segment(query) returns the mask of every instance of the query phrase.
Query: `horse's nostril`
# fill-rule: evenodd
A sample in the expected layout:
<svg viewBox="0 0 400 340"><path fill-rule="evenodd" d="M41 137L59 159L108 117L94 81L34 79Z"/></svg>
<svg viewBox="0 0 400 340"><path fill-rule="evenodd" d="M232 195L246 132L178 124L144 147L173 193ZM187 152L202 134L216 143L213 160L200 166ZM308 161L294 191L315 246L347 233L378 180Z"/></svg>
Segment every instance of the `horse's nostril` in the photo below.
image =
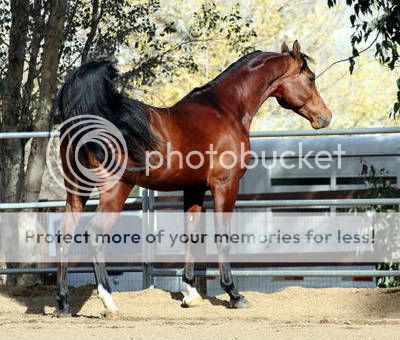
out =
<svg viewBox="0 0 400 340"><path fill-rule="evenodd" d="M320 115L319 118L319 126L323 128L324 127L328 126L330 122L330 118L329 120L324 118L324 117Z"/></svg>

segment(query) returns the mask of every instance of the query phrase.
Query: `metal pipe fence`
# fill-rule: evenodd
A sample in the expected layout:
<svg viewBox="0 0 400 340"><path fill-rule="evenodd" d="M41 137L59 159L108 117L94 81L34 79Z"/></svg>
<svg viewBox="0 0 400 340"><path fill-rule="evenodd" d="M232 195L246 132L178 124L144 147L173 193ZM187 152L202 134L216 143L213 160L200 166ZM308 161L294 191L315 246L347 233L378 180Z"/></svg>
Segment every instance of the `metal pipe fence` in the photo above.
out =
<svg viewBox="0 0 400 340"><path fill-rule="evenodd" d="M364 128L348 129L344 130L340 129L309 130L277 131L260 131L250 132L250 137L257 138L285 137L300 137L333 136L340 136L347 135L345 136L362 135L383 134L387 134L400 133L400 128L396 127L389 127L387 128Z"/></svg>
<svg viewBox="0 0 400 340"><path fill-rule="evenodd" d="M314 277L396 277L400 277L400 271L396 270L350 270L352 269L338 270L334 269L330 270L323 270L319 269L311 270L300 270L292 269L288 270L282 269L232 269L233 276L242 277L280 277L291 276ZM51 267L47 268L4 268L0 269L0 275L9 274L52 274L57 273L57 267ZM180 277L183 273L183 269L172 269L152 268L150 272L152 276L167 277ZM143 272L144 266L140 265L138 266L108 266L107 271L112 273L115 272ZM204 277L211 276L219 276L219 271L215 269L208 269L204 270L194 270L195 275ZM69 273L93 273L93 267L71 267L67 269Z"/></svg>
<svg viewBox="0 0 400 340"><path fill-rule="evenodd" d="M11 203L0 203L0 210L25 209L31 209L50 208L54 208L65 207L67 201L61 200L55 201L49 201L33 202ZM138 196L130 197L126 200L125 204L142 203L142 197ZM95 206L99 204L99 199L91 199L87 201L86 205L91 206Z"/></svg>
<svg viewBox="0 0 400 340"><path fill-rule="evenodd" d="M386 276L391 277L400 277L400 271L384 270L318 270L320 269L312 270L296 270L292 269L288 270L280 269L275 270L265 269L237 270L233 269L232 272L233 276L242 277L280 277L291 276L314 277L382 277ZM159 276L180 276L184 273L181 269L174 273L174 269L170 270L156 270L155 273ZM219 276L219 270L208 270L195 270L194 272L196 276Z"/></svg>
<svg viewBox="0 0 400 340"><path fill-rule="evenodd" d="M400 204L400 198L374 198L372 199L321 199L299 200L266 200L246 201L240 200L236 202L236 208L259 208L282 207L329 206L385 205L395 205ZM251 269L253 270L233 270L233 276L250 277L268 277L291 276L318 277L369 277L400 276L400 271L383 270L277 270ZM301 137L310 137L342 135L352 136L356 135L389 134L400 133L400 128L370 128L366 129L330 130L273 131L269 132L250 132L250 138L258 138ZM108 271L119 272L143 272L144 287L150 286L154 276L182 276L182 269L156 269L150 264L144 264L140 266L120 266L108 267ZM151 211L155 209L174 208L179 208L183 206L183 202L158 202L149 198L149 194L146 190L143 197L129 197L125 203L142 203L143 212ZM51 201L47 202L0 203L0 210L46 208L65 207L65 201ZM0 139L37 138L47 138L60 135L58 131L39 131L37 132L0 132ZM0 268L0 275L20 274L55 273L57 268ZM196 275L205 276L218 276L219 272L215 270L194 271ZM89 267L75 267L68 270L72 273L83 273L94 271ZM87 205L98 205L98 199L90 199ZM206 207L211 207L213 202L205 202Z"/></svg>
<svg viewBox="0 0 400 340"><path fill-rule="evenodd" d="M0 139L20 139L39 138L46 138L55 137L60 135L59 131L55 130L53 131L41 131L21 132L0 132Z"/></svg>
<svg viewBox="0 0 400 340"><path fill-rule="evenodd" d="M316 277L369 277L400 276L400 271L382 270L292 270L261 270L253 269L251 270L233 270L233 275L240 277L268 277L291 276ZM391 198L389 199L351 199L319 200L293 200L291 201L283 200L237 201L236 208L259 208L292 206L320 206L339 205L343 206L354 205L385 205L400 204L400 199ZM143 288L150 287L153 283L154 277L163 276L177 277L182 275L182 269L155 269L151 263L145 263L141 266L119 266L109 267L108 270L115 272L143 272ZM182 207L182 202L156 202L149 196L149 192L145 189L143 197L130 198L128 202L142 202L142 212L150 212L156 209L169 208L177 208ZM24 274L55 273L57 268L1 268L0 275L9 274ZM216 270L195 271L197 276L218 276L219 272ZM90 268L86 267L77 267L69 269L71 273L84 273L94 271ZM96 204L99 200L89 200L90 204ZM206 202L206 206L212 206L212 202ZM64 203L63 201L57 201L57 204ZM51 203L49 202L37 202L40 203Z"/></svg>
<svg viewBox="0 0 400 340"><path fill-rule="evenodd" d="M290 200L255 200L251 201L241 200L237 200L235 207L238 208L260 208L283 207L311 207L334 206L354 206L377 205L400 205L400 198L376 198L374 199L312 199ZM8 203L0 203L0 210L47 208L65 207L66 201L45 201L43 202ZM183 202L175 201L159 202L155 201L152 205L152 209L179 208L183 208ZM131 197L126 200L126 204L138 203L142 203L143 199L142 197ZM88 200L87 205L94 206L100 203L98 199ZM207 208L213 208L213 201L206 201L203 205Z"/></svg>
<svg viewBox="0 0 400 340"><path fill-rule="evenodd" d="M377 205L396 205L400 204L400 198L377 198L375 199L312 199L290 200L251 200L253 201L240 200L236 201L235 208L260 208L283 207L303 207L340 206L354 206ZM183 202L155 202L153 207L157 209L168 208L179 208L183 207ZM214 204L210 201L206 201L204 205L207 208L211 208Z"/></svg>
<svg viewBox="0 0 400 340"><path fill-rule="evenodd" d="M318 136L351 135L360 135L383 134L387 134L400 133L400 127L388 127L386 128L364 128L348 129L344 130L340 129L308 130L299 130L277 131L258 131L250 132L250 137L255 138L287 137L309 137ZM42 131L20 132L0 132L0 139L17 139L40 138L47 138L59 136L59 131L56 130L52 131Z"/></svg>
<svg viewBox="0 0 400 340"><path fill-rule="evenodd" d="M50 274L57 273L57 267L37 268L33 268L27 267L25 268L0 268L0 275L17 274ZM143 272L143 266L114 266L106 268L110 272ZM89 273L93 272L93 267L71 267L67 269L69 273Z"/></svg>

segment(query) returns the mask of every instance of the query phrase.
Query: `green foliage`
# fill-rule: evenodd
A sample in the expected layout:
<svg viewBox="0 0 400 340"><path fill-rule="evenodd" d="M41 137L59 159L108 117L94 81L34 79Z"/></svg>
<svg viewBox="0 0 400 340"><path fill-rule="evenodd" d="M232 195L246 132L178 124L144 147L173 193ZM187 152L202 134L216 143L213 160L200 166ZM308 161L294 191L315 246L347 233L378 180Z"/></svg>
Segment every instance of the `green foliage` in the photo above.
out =
<svg viewBox="0 0 400 340"><path fill-rule="evenodd" d="M176 25L175 18L162 17L160 0L150 0L132 4L128 1L102 0L100 6L98 20L98 28L90 49L90 58L106 58L117 55L123 50L129 51L130 63L134 65L121 77L125 85L133 79L137 85L151 85L155 78L161 76L171 77L177 67L192 72L196 71L198 67L191 53L193 46L215 39L217 34L219 39L227 39L233 48L242 48L248 37L256 34L249 28L249 24L241 17L238 5L235 5L230 13L222 13L213 1L204 1L194 14L192 23L188 29L183 30ZM90 31L92 24L92 11L90 4L81 4L83 5L71 26L74 34L69 34L64 58L64 65L69 65L78 59L85 42L76 37L76 30L82 30ZM74 11L74 5L71 1L70 11Z"/></svg>
<svg viewBox="0 0 400 340"><path fill-rule="evenodd" d="M63 49L60 54L59 73L59 86L66 74L83 60L118 56L122 74L122 86L133 96L154 105L171 105L194 87L202 85L217 75L242 55L255 49L277 52L283 40L292 41L299 38L303 50L315 58L316 64L311 66L317 73L338 56L336 30L343 27L343 6L338 5L332 11L326 11L326 5L317 0L302 5L303 15L298 16L299 5L292 1L268 0L255 0L246 5L218 0L189 1L166 1L161 4L159 0L68 0ZM370 63L369 55L363 53L359 58L353 57L353 77L348 77L344 64L336 66L336 72L330 72L318 79L318 87L325 101L334 113L333 128L344 128L377 125L392 125L397 123L386 117L395 100L393 82L396 72L390 72L377 63ZM21 122L25 122L19 129L31 129L37 107L38 87L41 77L41 56L50 0L31 0L31 4L41 2L41 24L37 28L31 11L26 57L27 64L32 56L32 40L34 33L39 31L41 42L38 59L34 66L32 93L24 94L25 108ZM264 104L252 125L252 129L286 129L309 128L309 123L291 112L285 112L272 100ZM9 0L0 0L0 84L7 69L8 45L10 22ZM400 109L398 102L394 108Z"/></svg>
<svg viewBox="0 0 400 340"><path fill-rule="evenodd" d="M188 72L193 74L198 71L199 65L195 58L194 51L205 50L210 43L223 40L228 42L230 49L244 53L252 49L247 43L250 38L256 36L255 31L251 28L248 20L240 15L238 3L227 12L223 12L213 1L204 1L198 10L194 11L192 18L186 27L177 26L175 19L170 20L157 8L146 20L144 29L142 23L139 24L143 31L131 36L125 45L134 56L133 65L122 77L126 86L128 81L133 82L137 85L151 85L157 76L171 78L179 72Z"/></svg>
<svg viewBox="0 0 400 340"><path fill-rule="evenodd" d="M382 230L387 235L391 235L391 240L384 247L391 245L400 243L399 230L399 225L395 225L397 221L397 217L400 209L398 205L380 205L376 206L357 208L357 211L373 211L378 214L377 217L374 221L375 231ZM376 170L373 165L368 166L365 162L362 167L362 171L361 173L364 177L368 190L367 197L376 198L382 198L399 197L399 193L385 177L388 175L387 171L383 169ZM379 277L376 284L380 287L393 287L400 286L400 277ZM377 264L376 269L381 270L400 270L400 264L396 262L391 262L389 263L385 263ZM399 247L391 249L394 255L398 257L399 251ZM384 213L384 215L379 215L379 213ZM397 242L393 242L393 240L397 240Z"/></svg>
<svg viewBox="0 0 400 340"><path fill-rule="evenodd" d="M366 43L370 38L374 38L371 46L375 43L375 56L382 64L387 66L390 70L394 70L395 68L400 66L399 52L400 36L400 4L398 0L374 0L370 1L360 0L346 0L346 4L351 7L353 12L350 16L350 22L354 31L351 40L353 48L353 58L350 58L350 73L354 68L354 58L358 57L360 53L358 47ZM394 103L392 113L395 118L400 111L400 77L397 82L398 91L397 92L397 101ZM333 7L337 2L337 0L328 0L328 6Z"/></svg>
<svg viewBox="0 0 400 340"><path fill-rule="evenodd" d="M144 0L140 1L124 0L117 1L113 0L67 0L64 40L59 60L58 75L60 85L65 75L80 63L93 59L122 57L130 67L124 67L121 79L122 85L125 89L133 84L139 86L150 86L157 78L164 77L170 78L178 72L195 73L200 66L194 57L194 50L204 49L207 43L219 40L227 41L230 49L244 53L252 49L248 42L250 38L256 36L255 31L250 26L250 21L242 16L238 2L226 10L216 5L214 1L205 0L197 4L188 28L177 24L179 17L165 16L159 0ZM34 52L34 36L39 38L39 48L38 57L25 74L24 79L31 79L33 86L21 85L21 92L28 90L23 99L27 101L24 105L25 110L18 112L20 122L25 122L18 129L32 129L36 111L39 85L41 77L41 56L51 0L36 1L31 0L26 51L26 60L29 64ZM9 0L0 0L0 89L8 66L8 43L11 17ZM40 6L39 11L40 15L35 15L34 6Z"/></svg>
<svg viewBox="0 0 400 340"><path fill-rule="evenodd" d="M387 170L383 168L377 170L374 166L363 163L362 168L361 174L363 177L366 185L368 189L367 198L393 198L399 196L399 192L394 188L392 184L388 178L389 174ZM381 206L376 206L368 208L373 209L377 212L399 211L399 205L385 205Z"/></svg>
<svg viewBox="0 0 400 340"><path fill-rule="evenodd" d="M5 38L8 31L9 31L11 22L10 8L9 0L0 0L0 80L5 76L7 60L7 51L8 53L7 47L8 45ZM0 95L1 93L1 87L0 89Z"/></svg>

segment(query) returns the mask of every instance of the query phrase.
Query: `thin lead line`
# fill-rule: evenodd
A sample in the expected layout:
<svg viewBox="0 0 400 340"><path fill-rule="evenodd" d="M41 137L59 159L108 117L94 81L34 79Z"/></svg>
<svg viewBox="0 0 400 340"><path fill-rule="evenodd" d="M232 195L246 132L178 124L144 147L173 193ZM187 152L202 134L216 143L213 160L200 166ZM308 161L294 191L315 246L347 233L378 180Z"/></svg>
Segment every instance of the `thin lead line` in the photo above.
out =
<svg viewBox="0 0 400 340"><path fill-rule="evenodd" d="M339 63L352 60L353 59L357 58L363 53L372 47L377 40L379 36L379 31L377 35L375 38L369 46L359 52L357 56L353 56L343 59L336 61L330 65L317 75L316 79L317 79L330 69L330 68Z"/></svg>

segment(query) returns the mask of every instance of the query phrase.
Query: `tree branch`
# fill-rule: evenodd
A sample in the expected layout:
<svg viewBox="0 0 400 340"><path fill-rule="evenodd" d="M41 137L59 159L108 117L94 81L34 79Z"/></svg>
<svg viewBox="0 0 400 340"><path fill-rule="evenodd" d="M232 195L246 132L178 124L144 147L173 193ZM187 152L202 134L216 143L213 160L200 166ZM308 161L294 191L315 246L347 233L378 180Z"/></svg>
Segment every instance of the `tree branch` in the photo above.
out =
<svg viewBox="0 0 400 340"><path fill-rule="evenodd" d="M100 7L99 0L92 0L92 13L90 30L86 40L85 45L82 51L81 58L81 64L83 64L87 62L88 55L91 47L92 47L93 43L99 23L104 13L104 5L103 7L104 1Z"/></svg>
<svg viewBox="0 0 400 340"><path fill-rule="evenodd" d="M44 36L43 31L43 27L44 23L41 14L42 4L42 0L35 0L33 6L32 13L34 22L33 29L30 51L30 57L28 65L28 74L26 82L24 88L23 92L22 105L22 110L21 117L26 125L30 123L29 110L32 97L32 93L33 89L34 81L37 77L38 70L37 69L37 63L40 47Z"/></svg>
<svg viewBox="0 0 400 340"><path fill-rule="evenodd" d="M59 55L59 59L60 61L63 54L65 46L65 42L66 42L73 26L73 20L77 12L77 9L81 2L81 0L76 0L75 5L72 10L69 16L67 17L66 22L65 34L64 35L65 38L62 45Z"/></svg>
<svg viewBox="0 0 400 340"><path fill-rule="evenodd" d="M360 55L370 49L374 44L377 40L379 36L379 32L377 35L370 45L369 45L365 48L359 52L357 56L352 56L344 59L340 59L340 60L334 62L327 67L321 72L317 75L316 79L323 75L326 72L332 67L337 64L340 63L352 60L359 57Z"/></svg>
<svg viewBox="0 0 400 340"><path fill-rule="evenodd" d="M182 46L195 43L203 42L216 41L225 40L223 37L219 38L211 37L213 38L195 39L183 40L172 47L163 52L159 55L155 57L159 60L159 63L161 63L163 59L164 56L168 54L181 48ZM136 69L132 69L122 74L120 78L122 82L122 91L126 88L129 78L136 72L137 68Z"/></svg>

